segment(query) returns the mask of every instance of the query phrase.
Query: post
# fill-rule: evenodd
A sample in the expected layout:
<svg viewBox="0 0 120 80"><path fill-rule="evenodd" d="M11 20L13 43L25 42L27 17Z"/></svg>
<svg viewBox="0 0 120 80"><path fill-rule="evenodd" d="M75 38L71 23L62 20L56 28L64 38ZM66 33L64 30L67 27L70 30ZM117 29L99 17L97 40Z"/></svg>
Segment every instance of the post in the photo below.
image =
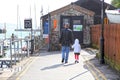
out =
<svg viewBox="0 0 120 80"><path fill-rule="evenodd" d="M31 54L33 54L34 50L34 39L33 36L34 38L33 33L33 29L31 27Z"/></svg>
<svg viewBox="0 0 120 80"><path fill-rule="evenodd" d="M50 22L51 24L50 14L48 12L48 51L50 51L50 37L51 27L49 26L51 26Z"/></svg>
<svg viewBox="0 0 120 80"><path fill-rule="evenodd" d="M21 57L20 59L21 55L20 57L21 54L19 52L19 39L17 42L17 49L18 57L18 61L20 61Z"/></svg>
<svg viewBox="0 0 120 80"><path fill-rule="evenodd" d="M104 58L104 0L102 0L101 9L101 30L100 43L100 55L101 53L100 59L100 63L103 64L105 63Z"/></svg>
<svg viewBox="0 0 120 80"><path fill-rule="evenodd" d="M16 48L15 45L16 42L14 40L14 63L16 66L16 59L17 61L16 57L17 59L17 54L15 48Z"/></svg>
<svg viewBox="0 0 120 80"><path fill-rule="evenodd" d="M27 47L27 57L29 57L29 50L30 50L29 46L29 42L30 40L28 38Z"/></svg>
<svg viewBox="0 0 120 80"><path fill-rule="evenodd" d="M10 59L11 57L10 64L10 68L12 68L12 40L10 38Z"/></svg>
<svg viewBox="0 0 120 80"><path fill-rule="evenodd" d="M21 61L23 58L22 47L22 39L20 40L21 46L21 52L22 56L21 57Z"/></svg>

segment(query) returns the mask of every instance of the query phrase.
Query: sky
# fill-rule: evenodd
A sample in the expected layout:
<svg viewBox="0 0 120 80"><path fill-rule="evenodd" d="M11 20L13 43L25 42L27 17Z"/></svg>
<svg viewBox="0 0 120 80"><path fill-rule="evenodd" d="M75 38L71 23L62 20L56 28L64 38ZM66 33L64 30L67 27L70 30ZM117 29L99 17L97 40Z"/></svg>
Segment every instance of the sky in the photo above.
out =
<svg viewBox="0 0 120 80"><path fill-rule="evenodd" d="M18 24L19 24L23 25L24 23L24 19L31 18L33 19L33 24L37 25L38 27L40 24L40 19L41 13L40 15L41 9L42 7L43 9L43 15L48 13L49 12L53 11L73 2L78 1L76 0L0 0L0 23L6 23L17 24L17 20L18 20ZM105 2L109 3L112 1L110 0L104 0Z"/></svg>

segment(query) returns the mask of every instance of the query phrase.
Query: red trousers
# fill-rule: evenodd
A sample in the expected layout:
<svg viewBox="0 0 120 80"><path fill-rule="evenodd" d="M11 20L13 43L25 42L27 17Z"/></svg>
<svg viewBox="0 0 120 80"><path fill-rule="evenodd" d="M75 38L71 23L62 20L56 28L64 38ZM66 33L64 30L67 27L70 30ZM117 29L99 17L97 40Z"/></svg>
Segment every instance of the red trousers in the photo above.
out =
<svg viewBox="0 0 120 80"><path fill-rule="evenodd" d="M75 60L79 60L79 54L74 54L75 58Z"/></svg>

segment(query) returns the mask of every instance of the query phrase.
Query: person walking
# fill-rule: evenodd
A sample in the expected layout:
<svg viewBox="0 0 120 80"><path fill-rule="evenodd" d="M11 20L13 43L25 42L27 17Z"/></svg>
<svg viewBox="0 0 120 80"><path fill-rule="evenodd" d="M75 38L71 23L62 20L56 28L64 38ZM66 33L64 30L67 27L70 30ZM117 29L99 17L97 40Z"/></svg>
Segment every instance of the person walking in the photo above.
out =
<svg viewBox="0 0 120 80"><path fill-rule="evenodd" d="M69 53L70 49L70 45L74 44L73 43L73 34L71 29L69 29L69 25L70 24L66 23L65 22L64 29L61 30L61 33L59 42L62 47L61 52L62 50L62 61L60 62L65 63L63 62L68 63Z"/></svg>
<svg viewBox="0 0 120 80"><path fill-rule="evenodd" d="M81 45L79 44L79 40L77 39L75 39L74 44L73 43L72 48L74 48L74 53L75 59L75 63L79 63L79 57L81 49Z"/></svg>

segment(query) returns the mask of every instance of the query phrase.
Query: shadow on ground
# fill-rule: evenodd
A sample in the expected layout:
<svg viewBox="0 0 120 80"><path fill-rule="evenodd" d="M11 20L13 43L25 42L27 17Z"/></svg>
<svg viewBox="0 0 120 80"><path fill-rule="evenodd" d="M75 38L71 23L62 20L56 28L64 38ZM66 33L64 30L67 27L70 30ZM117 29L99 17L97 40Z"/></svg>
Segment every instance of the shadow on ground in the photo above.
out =
<svg viewBox="0 0 120 80"><path fill-rule="evenodd" d="M56 64L49 66L47 66L41 69L41 70L45 70L57 68L63 66L65 67L70 66L76 64L74 63L69 63L65 64L59 63L61 64Z"/></svg>
<svg viewBox="0 0 120 80"><path fill-rule="evenodd" d="M40 51L39 54L39 56L47 56L52 55L61 54L61 51L50 51L52 52L44 51Z"/></svg>
<svg viewBox="0 0 120 80"><path fill-rule="evenodd" d="M64 64L57 64L49 66L48 66L41 69L41 70L45 70L57 68L62 66Z"/></svg>
<svg viewBox="0 0 120 80"><path fill-rule="evenodd" d="M78 74L68 80L73 80L81 75L82 75L88 72L89 71L83 71L85 72L80 72L82 73Z"/></svg>

